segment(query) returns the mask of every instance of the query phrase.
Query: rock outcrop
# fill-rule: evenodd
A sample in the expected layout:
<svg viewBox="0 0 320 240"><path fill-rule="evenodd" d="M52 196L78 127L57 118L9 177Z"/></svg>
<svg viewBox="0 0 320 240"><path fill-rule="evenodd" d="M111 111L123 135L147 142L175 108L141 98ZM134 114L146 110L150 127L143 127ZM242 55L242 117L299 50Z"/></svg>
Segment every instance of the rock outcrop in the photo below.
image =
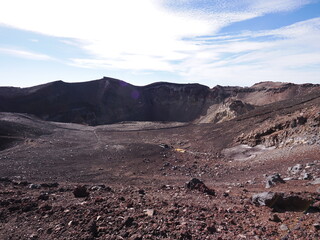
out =
<svg viewBox="0 0 320 240"><path fill-rule="evenodd" d="M271 147L273 146L277 147L290 146L301 144L306 144L310 145L315 144L320 144L320 137L315 133L319 131L320 123L320 108L317 106L313 106L305 109L300 109L292 114L288 115L283 115L277 116L273 119L266 121L254 130L248 134L240 136L238 139L239 143L246 144L251 146L255 146L259 144L263 144L267 147Z"/></svg>

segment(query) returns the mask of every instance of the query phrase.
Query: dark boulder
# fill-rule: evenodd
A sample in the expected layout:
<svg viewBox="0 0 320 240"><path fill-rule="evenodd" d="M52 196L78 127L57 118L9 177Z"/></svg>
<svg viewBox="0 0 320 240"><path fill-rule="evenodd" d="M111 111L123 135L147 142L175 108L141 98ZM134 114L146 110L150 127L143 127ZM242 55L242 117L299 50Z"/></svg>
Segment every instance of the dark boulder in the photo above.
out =
<svg viewBox="0 0 320 240"><path fill-rule="evenodd" d="M273 210L281 212L286 211L307 211L311 205L312 204L312 200L305 198L295 194L274 193L272 192L264 192L262 193L256 194L252 196L252 203L253 203L258 206L266 206L272 208Z"/></svg>
<svg viewBox="0 0 320 240"><path fill-rule="evenodd" d="M83 198L88 197L90 193L88 192L86 187L84 186L78 186L74 189L73 193L76 198Z"/></svg>
<svg viewBox="0 0 320 240"><path fill-rule="evenodd" d="M214 190L209 188L200 180L196 178L194 178L186 184L186 188L192 190L197 190L201 192L205 193L209 195L215 195L215 191Z"/></svg>

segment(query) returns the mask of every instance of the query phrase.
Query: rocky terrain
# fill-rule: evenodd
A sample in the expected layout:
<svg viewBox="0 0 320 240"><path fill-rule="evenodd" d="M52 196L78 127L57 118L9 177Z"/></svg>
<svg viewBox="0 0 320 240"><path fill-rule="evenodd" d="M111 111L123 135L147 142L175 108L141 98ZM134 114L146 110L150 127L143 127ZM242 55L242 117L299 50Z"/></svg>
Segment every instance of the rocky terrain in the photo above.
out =
<svg viewBox="0 0 320 240"><path fill-rule="evenodd" d="M254 109L255 107L309 94L320 91L320 85L314 85L310 84L298 85L287 83L260 83L253 86L244 88L238 87L227 87L217 86L211 89L206 86L195 84L156 83L141 87L131 85L123 81L105 77L99 80L80 83L67 83L59 81L28 88L0 87L0 112L12 112L32 114L44 120L77 123L92 125L98 125L114 123L125 121L143 121L190 122L205 123L226 121Z"/></svg>
<svg viewBox="0 0 320 240"><path fill-rule="evenodd" d="M0 212L0 239L259 239L320 239L320 93L318 85L300 85L277 83L260 83L248 88L218 86L212 89L198 85L179 85L162 83L141 87L135 87L116 80L104 79L83 84L70 84L58 82L26 89L0 88ZM143 98L141 104L126 100L135 88ZM93 109L91 117L85 118L88 109ZM123 85L126 90L118 92L116 86ZM133 118L136 107L139 118ZM76 105L83 110L73 110ZM108 125L98 123L118 122ZM116 107L112 108L112 99ZM105 112L100 111L105 106Z"/></svg>

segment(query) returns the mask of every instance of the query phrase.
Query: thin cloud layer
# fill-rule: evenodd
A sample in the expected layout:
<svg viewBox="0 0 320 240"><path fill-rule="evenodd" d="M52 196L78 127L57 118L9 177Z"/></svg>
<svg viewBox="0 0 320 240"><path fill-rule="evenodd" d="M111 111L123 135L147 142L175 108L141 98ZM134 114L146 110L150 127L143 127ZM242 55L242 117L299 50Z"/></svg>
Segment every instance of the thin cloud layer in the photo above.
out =
<svg viewBox="0 0 320 240"><path fill-rule="evenodd" d="M43 54L36 53L22 50L14 49L4 48L0 48L0 53L9 55L21 58L36 60L53 60L53 58L47 55Z"/></svg>
<svg viewBox="0 0 320 240"><path fill-rule="evenodd" d="M247 79L246 85L262 80L300 81L302 75L309 81L317 81L316 73L320 74L316 68L319 64L319 18L312 19L277 29L266 31L252 32L248 31L230 35L222 35L218 32L224 27L233 23L250 19L272 13L293 11L314 1L311 0L258 0L254 1L248 0L219 0L215 1L203 0L196 1L186 0L175 1L161 0L141 0L137 1L125 0L70 0L66 1L58 0L54 1L44 0L12 0L0 3L0 24L29 31L60 38L64 43L76 46L88 56L80 58L59 59L66 64L78 67L96 69L108 69L128 71L139 71L143 74L154 71L160 71L183 76L186 81L199 81L208 85L223 83L243 85L238 79ZM0 53L28 56L28 49L18 51L1 48ZM29 53L30 57L46 60L51 58L45 54L39 53Z"/></svg>
<svg viewBox="0 0 320 240"><path fill-rule="evenodd" d="M248 86L258 81L267 81L265 80L300 82L311 81L315 83L319 83L320 55L320 18L316 18L274 30L255 32L248 32L237 35L227 35L205 39L203 45L202 51L209 56L215 56L213 60L206 58L197 58L196 54L188 60L186 66L184 74L187 78L192 79L195 77L209 83L208 79L216 79L218 83L225 81L232 85L239 85L242 79L246 79Z"/></svg>

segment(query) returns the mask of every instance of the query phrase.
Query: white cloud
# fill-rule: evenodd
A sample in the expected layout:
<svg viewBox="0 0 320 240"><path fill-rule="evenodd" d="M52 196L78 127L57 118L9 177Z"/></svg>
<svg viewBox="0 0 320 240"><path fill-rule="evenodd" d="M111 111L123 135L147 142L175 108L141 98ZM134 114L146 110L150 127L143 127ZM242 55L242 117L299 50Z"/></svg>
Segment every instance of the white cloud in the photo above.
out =
<svg viewBox="0 0 320 240"><path fill-rule="evenodd" d="M236 36L222 36L216 35L221 28L232 23L249 19L271 13L291 11L311 2L311 0L227 0L198 0L200 7L194 8L195 1L189 0L172 1L168 0L66 0L11 0L0 2L0 24L57 37L61 37L64 43L77 46L86 52L90 57L69 59L69 64L79 67L141 71L164 71L181 74L191 81L201 80L208 85L212 85L209 79L215 79L219 82L247 76L251 79L264 78L268 80L277 80L281 76L294 77L299 75L293 67L318 64L319 19L302 22L288 27L270 31L242 33ZM46 59L49 56L16 50L7 50L7 54ZM261 41L254 38L267 36L271 39ZM203 38L198 38L202 36L210 36Z"/></svg>
<svg viewBox="0 0 320 240"><path fill-rule="evenodd" d="M210 50L217 60L211 61L207 59L199 64L197 64L197 59L189 59L187 63L191 63L184 70L184 75L191 80L196 77L211 86L220 82L228 82L228 84L239 84L239 81L247 81L247 85L251 85L255 82L268 80L275 81L288 81L297 83L306 82L320 83L320 18L316 18L274 30L255 32L246 32L237 36L220 36L216 38L207 38L208 44L204 50L210 55ZM237 39L237 42L232 41L228 43L228 39Z"/></svg>
<svg viewBox="0 0 320 240"><path fill-rule="evenodd" d="M35 60L54 60L50 56L43 54L36 53L28 51L14 49L4 48L0 48L0 54L3 54L10 55L22 58L30 59Z"/></svg>
<svg viewBox="0 0 320 240"><path fill-rule="evenodd" d="M253 1L249 0L246 2L250 2L251 4L249 11L256 11L258 15L269 13L281 12L286 11L291 11L295 9L299 8L304 5L312 2L312 0L284 0L278 1L280 0L271 0L265 1L267 0L257 0Z"/></svg>

